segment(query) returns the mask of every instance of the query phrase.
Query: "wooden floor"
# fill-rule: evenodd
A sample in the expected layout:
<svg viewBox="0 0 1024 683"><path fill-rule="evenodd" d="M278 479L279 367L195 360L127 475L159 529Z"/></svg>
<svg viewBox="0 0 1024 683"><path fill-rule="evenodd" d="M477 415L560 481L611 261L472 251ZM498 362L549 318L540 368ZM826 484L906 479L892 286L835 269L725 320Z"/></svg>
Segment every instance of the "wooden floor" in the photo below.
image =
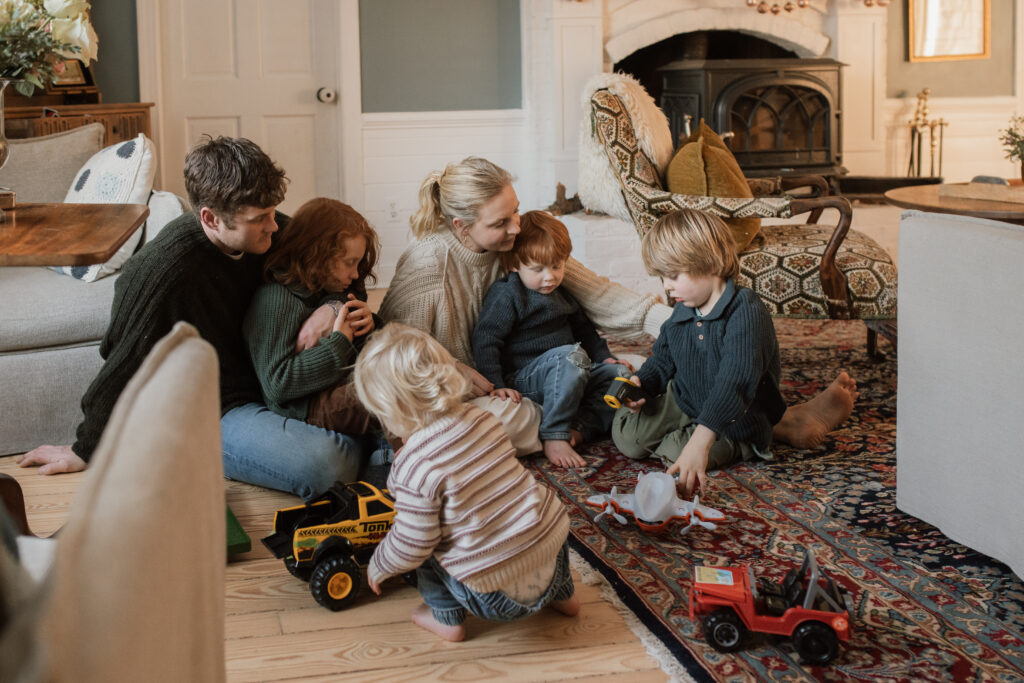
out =
<svg viewBox="0 0 1024 683"><path fill-rule="evenodd" d="M467 624L468 639L461 644L446 643L412 624L408 615L420 601L417 591L396 579L384 584L381 599L366 590L354 607L336 614L316 605L305 583L293 578L258 540L270 531L274 510L297 503L294 497L235 482L226 482L227 500L253 542L253 550L228 564L225 587L227 672L230 681L302 680L307 681L598 681L602 683L660 681L668 679L626 625L617 610L601 598L597 588L575 582L583 605L579 617L568 618L549 610L525 620L504 624L485 622L471 617ZM63 524L72 495L84 473L44 477L32 469L18 469L13 457L0 457L0 470L17 478L24 490L31 529L38 535L47 536Z"/></svg>

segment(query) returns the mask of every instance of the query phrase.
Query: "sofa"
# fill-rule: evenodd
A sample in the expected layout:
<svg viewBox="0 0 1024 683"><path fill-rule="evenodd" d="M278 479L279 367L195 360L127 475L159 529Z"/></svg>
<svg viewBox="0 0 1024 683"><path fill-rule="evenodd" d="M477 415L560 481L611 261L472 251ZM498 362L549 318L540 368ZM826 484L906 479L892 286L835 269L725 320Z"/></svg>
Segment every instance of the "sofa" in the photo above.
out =
<svg viewBox="0 0 1024 683"><path fill-rule="evenodd" d="M902 213L899 237L900 276L898 288L899 303L897 477L897 507L937 527L951 539L1006 563L1020 577L1024 577L1024 536L1018 516L1024 476L1018 427L1024 410L1024 363L1019 359L1024 335L1024 269L1024 227L985 219L910 211Z"/></svg>
<svg viewBox="0 0 1024 683"><path fill-rule="evenodd" d="M152 143L145 137L103 148L104 126L98 123L51 135L23 140L11 140L11 157L0 173L0 185L16 190L18 203L70 201L74 202L147 203L151 211L147 221L110 262L85 269L30 267L0 268L0 416L0 455L25 452L41 444L71 444L81 418L80 399L101 365L99 345L108 323L118 268L131 254L159 232L162 226L188 209L185 201L173 194L151 190L156 166Z"/></svg>

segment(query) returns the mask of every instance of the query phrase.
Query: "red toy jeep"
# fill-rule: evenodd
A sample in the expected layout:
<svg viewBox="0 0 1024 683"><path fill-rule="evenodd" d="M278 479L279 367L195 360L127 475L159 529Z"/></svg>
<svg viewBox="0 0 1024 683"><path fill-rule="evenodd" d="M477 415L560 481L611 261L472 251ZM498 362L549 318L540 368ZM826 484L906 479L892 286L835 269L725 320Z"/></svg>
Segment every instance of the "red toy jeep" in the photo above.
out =
<svg viewBox="0 0 1024 683"><path fill-rule="evenodd" d="M820 571L812 554L808 550L800 567L789 572L780 584L761 577L759 591L753 579L752 569L745 565L738 567L695 567L694 582L690 592L690 618L705 614L703 623L706 639L711 646L724 653L739 650L748 630L792 637L795 648L805 663L813 665L827 665L838 653L838 641L849 640L852 613L852 599L840 586Z"/></svg>

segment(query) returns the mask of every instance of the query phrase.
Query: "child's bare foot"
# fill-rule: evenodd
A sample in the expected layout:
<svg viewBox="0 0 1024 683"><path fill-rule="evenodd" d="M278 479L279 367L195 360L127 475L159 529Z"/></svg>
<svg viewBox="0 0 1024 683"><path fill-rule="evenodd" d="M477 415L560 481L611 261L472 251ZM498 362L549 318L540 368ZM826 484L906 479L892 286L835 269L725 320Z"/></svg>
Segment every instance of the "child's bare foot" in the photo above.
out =
<svg viewBox="0 0 1024 683"><path fill-rule="evenodd" d="M452 626L440 623L434 617L429 607L425 604L421 604L412 612L411 619L417 625L448 641L454 642L458 642L463 640L465 636L465 629L463 625Z"/></svg>
<svg viewBox="0 0 1024 683"><path fill-rule="evenodd" d="M575 467L582 467L586 465L585 461L572 447L568 441L562 440L547 440L543 442L543 451L546 457L555 465L568 468Z"/></svg>
<svg viewBox="0 0 1024 683"><path fill-rule="evenodd" d="M569 442L570 446L575 447L584 443L584 439L582 433L576 429L570 428L570 438Z"/></svg>
<svg viewBox="0 0 1024 683"><path fill-rule="evenodd" d="M580 610L580 602L578 597L574 594L571 598L564 600L550 602L550 606L557 611L564 615L572 617L577 615Z"/></svg>
<svg viewBox="0 0 1024 683"><path fill-rule="evenodd" d="M782 419L774 428L773 435L775 440L800 448L812 448L820 445L826 435L844 422L850 416L855 401L859 395L855 380L845 372L841 372L829 387L807 402L788 408Z"/></svg>

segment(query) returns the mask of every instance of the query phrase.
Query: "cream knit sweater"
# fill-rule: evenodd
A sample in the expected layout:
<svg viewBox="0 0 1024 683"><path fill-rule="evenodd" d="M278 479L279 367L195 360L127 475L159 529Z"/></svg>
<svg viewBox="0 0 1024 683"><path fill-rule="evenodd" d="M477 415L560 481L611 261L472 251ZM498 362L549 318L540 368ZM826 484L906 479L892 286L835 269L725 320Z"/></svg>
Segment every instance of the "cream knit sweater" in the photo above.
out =
<svg viewBox="0 0 1024 683"><path fill-rule="evenodd" d="M477 253L467 248L446 228L408 245L399 262L378 314L387 322L398 321L428 332L462 363L474 368L471 344L471 335L477 321L481 304L488 289L502 273L496 252ZM641 296L594 273L571 257L567 264L563 284L577 300L598 329L608 334L623 338L634 338L644 333L657 336L663 323L671 315L671 309L649 295Z"/></svg>

